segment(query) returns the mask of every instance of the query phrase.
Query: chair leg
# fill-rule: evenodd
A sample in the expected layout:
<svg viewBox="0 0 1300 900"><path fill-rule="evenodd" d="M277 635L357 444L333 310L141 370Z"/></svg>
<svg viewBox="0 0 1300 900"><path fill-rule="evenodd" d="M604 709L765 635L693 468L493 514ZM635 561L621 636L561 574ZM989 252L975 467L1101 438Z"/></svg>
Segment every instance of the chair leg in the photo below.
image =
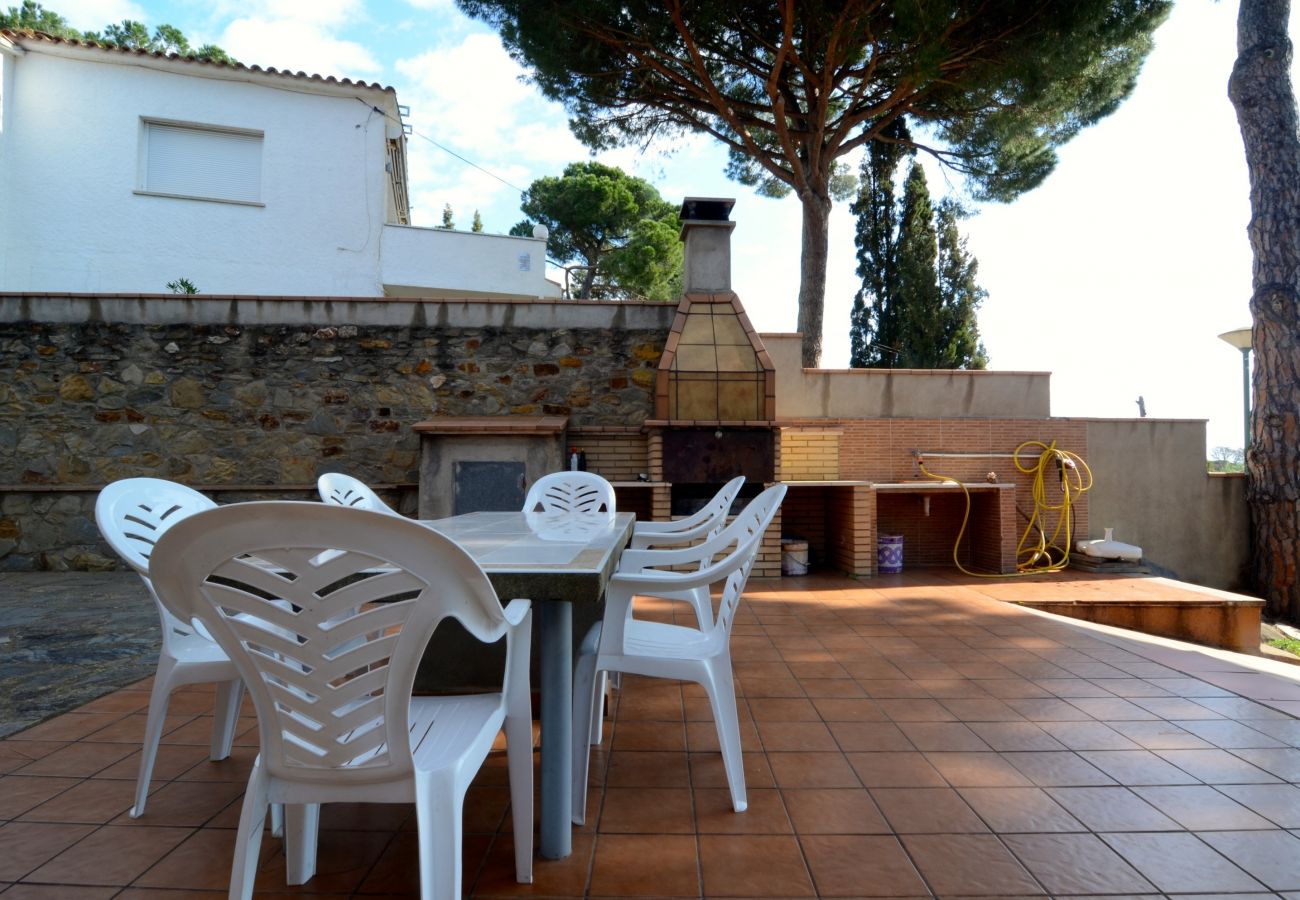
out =
<svg viewBox="0 0 1300 900"><path fill-rule="evenodd" d="M420 876L420 900L461 900L462 816L464 790L457 790L448 772L421 779L417 784L416 795Z"/></svg>
<svg viewBox="0 0 1300 900"><path fill-rule="evenodd" d="M283 809L284 823L284 847L287 881L291 885L302 885L315 876L319 827L320 804L285 804Z"/></svg>
<svg viewBox="0 0 1300 900"><path fill-rule="evenodd" d="M229 890L229 900L251 900L257 871L261 840L269 799L266 776L259 763L255 763L244 797L239 822Z"/></svg>
<svg viewBox="0 0 1300 900"><path fill-rule="evenodd" d="M244 692L243 680L236 679L232 681L219 682L217 687L213 729L211 737L210 758L213 761L223 760L230 755L237 724L240 707Z"/></svg>
<svg viewBox="0 0 1300 900"><path fill-rule="evenodd" d="M577 661L573 678L574 691L573 700L573 738L572 819L575 824L582 825L585 821L591 737L591 730L581 727L581 723L592 723L598 702L597 687L596 654L583 654Z"/></svg>
<svg viewBox="0 0 1300 900"><path fill-rule="evenodd" d="M609 673L601 672L596 675L597 683L594 693L594 701L592 705L589 726L589 744L593 746L599 745L603 738L603 726L605 703L609 699L612 688Z"/></svg>
<svg viewBox="0 0 1300 900"><path fill-rule="evenodd" d="M531 717L507 716L505 723L516 871L516 880L520 883L533 883L533 761L532 744L533 738Z"/></svg>
<svg viewBox="0 0 1300 900"><path fill-rule="evenodd" d="M690 590L690 602L695 612L698 628L702 631L708 631L713 625L713 606L709 586L705 585Z"/></svg>
<svg viewBox="0 0 1300 900"><path fill-rule="evenodd" d="M144 812L159 744L173 686L172 679L176 665L172 657L165 655L160 658L152 687L141 754L134 804L129 814L133 818L139 818Z"/></svg>
<svg viewBox="0 0 1300 900"><path fill-rule="evenodd" d="M748 807L736 701L729 657L708 661L705 665L705 679L702 683L709 697L723 758L725 770L735 812L743 812Z"/></svg>

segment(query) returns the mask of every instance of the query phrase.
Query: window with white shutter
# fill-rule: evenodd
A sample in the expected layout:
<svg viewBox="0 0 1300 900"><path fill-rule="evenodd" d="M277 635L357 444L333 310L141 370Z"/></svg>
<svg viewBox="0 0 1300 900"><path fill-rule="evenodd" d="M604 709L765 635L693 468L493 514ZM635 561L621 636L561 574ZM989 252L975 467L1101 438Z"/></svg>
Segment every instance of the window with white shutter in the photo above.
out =
<svg viewBox="0 0 1300 900"><path fill-rule="evenodd" d="M261 169L263 132L175 124L144 120L142 136L140 193L261 205Z"/></svg>

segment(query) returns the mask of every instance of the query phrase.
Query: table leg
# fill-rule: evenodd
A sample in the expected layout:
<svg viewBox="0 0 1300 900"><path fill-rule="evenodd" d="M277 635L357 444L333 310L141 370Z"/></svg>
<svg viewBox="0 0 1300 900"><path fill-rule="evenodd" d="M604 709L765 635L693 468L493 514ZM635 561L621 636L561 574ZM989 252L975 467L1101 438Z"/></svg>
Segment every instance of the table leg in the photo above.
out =
<svg viewBox="0 0 1300 900"><path fill-rule="evenodd" d="M561 859L571 854L572 846L571 782L572 778L572 649L573 633L571 604L567 601L548 600L539 602L539 642L541 751L540 856L549 859Z"/></svg>

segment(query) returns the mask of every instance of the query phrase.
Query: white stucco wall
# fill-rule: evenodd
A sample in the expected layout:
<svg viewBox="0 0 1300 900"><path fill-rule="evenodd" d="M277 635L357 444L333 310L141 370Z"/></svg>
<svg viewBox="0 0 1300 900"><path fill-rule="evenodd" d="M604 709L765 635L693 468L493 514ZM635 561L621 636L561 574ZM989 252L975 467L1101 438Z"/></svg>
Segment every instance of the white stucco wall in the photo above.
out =
<svg viewBox="0 0 1300 900"><path fill-rule="evenodd" d="M384 225L382 237L382 278L385 294L391 296L458 297L560 297L560 285L546 280L546 242L540 239L401 225Z"/></svg>
<svg viewBox="0 0 1300 900"><path fill-rule="evenodd" d="M233 81L204 76L209 67L174 63L188 74L166 71L127 54L96 51L94 61L29 50L19 58L5 57L3 159L0 177L0 291L161 292L167 282L185 276L206 293L380 296L380 234L385 216L385 118L371 109L384 97L378 89L349 88L349 96L323 96L304 80L281 78L284 90L255 82L264 75ZM141 117L264 131L261 206L138 195Z"/></svg>

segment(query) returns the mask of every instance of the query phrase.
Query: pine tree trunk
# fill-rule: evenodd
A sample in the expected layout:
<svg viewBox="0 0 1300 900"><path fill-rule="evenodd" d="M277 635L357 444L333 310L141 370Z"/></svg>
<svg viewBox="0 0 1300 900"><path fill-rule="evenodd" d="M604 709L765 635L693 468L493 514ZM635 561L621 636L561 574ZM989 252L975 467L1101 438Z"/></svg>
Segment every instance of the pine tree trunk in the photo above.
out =
<svg viewBox="0 0 1300 900"><path fill-rule="evenodd" d="M825 292L828 252L829 216L832 203L828 195L818 196L811 191L802 195L802 228L801 277L798 304L798 331L802 333L802 365L808 369L819 366L822 348Z"/></svg>
<svg viewBox="0 0 1300 900"><path fill-rule="evenodd" d="M1290 78L1292 47L1288 34L1290 0L1241 0L1238 21L1238 57L1229 84L1229 95L1236 110L1248 164L1252 217L1247 231L1254 255L1252 298L1254 368L1251 443L1247 456L1247 495L1252 521L1252 570L1256 588L1266 600L1268 613L1300 622L1300 377L1300 212L1300 141L1295 98Z"/></svg>

